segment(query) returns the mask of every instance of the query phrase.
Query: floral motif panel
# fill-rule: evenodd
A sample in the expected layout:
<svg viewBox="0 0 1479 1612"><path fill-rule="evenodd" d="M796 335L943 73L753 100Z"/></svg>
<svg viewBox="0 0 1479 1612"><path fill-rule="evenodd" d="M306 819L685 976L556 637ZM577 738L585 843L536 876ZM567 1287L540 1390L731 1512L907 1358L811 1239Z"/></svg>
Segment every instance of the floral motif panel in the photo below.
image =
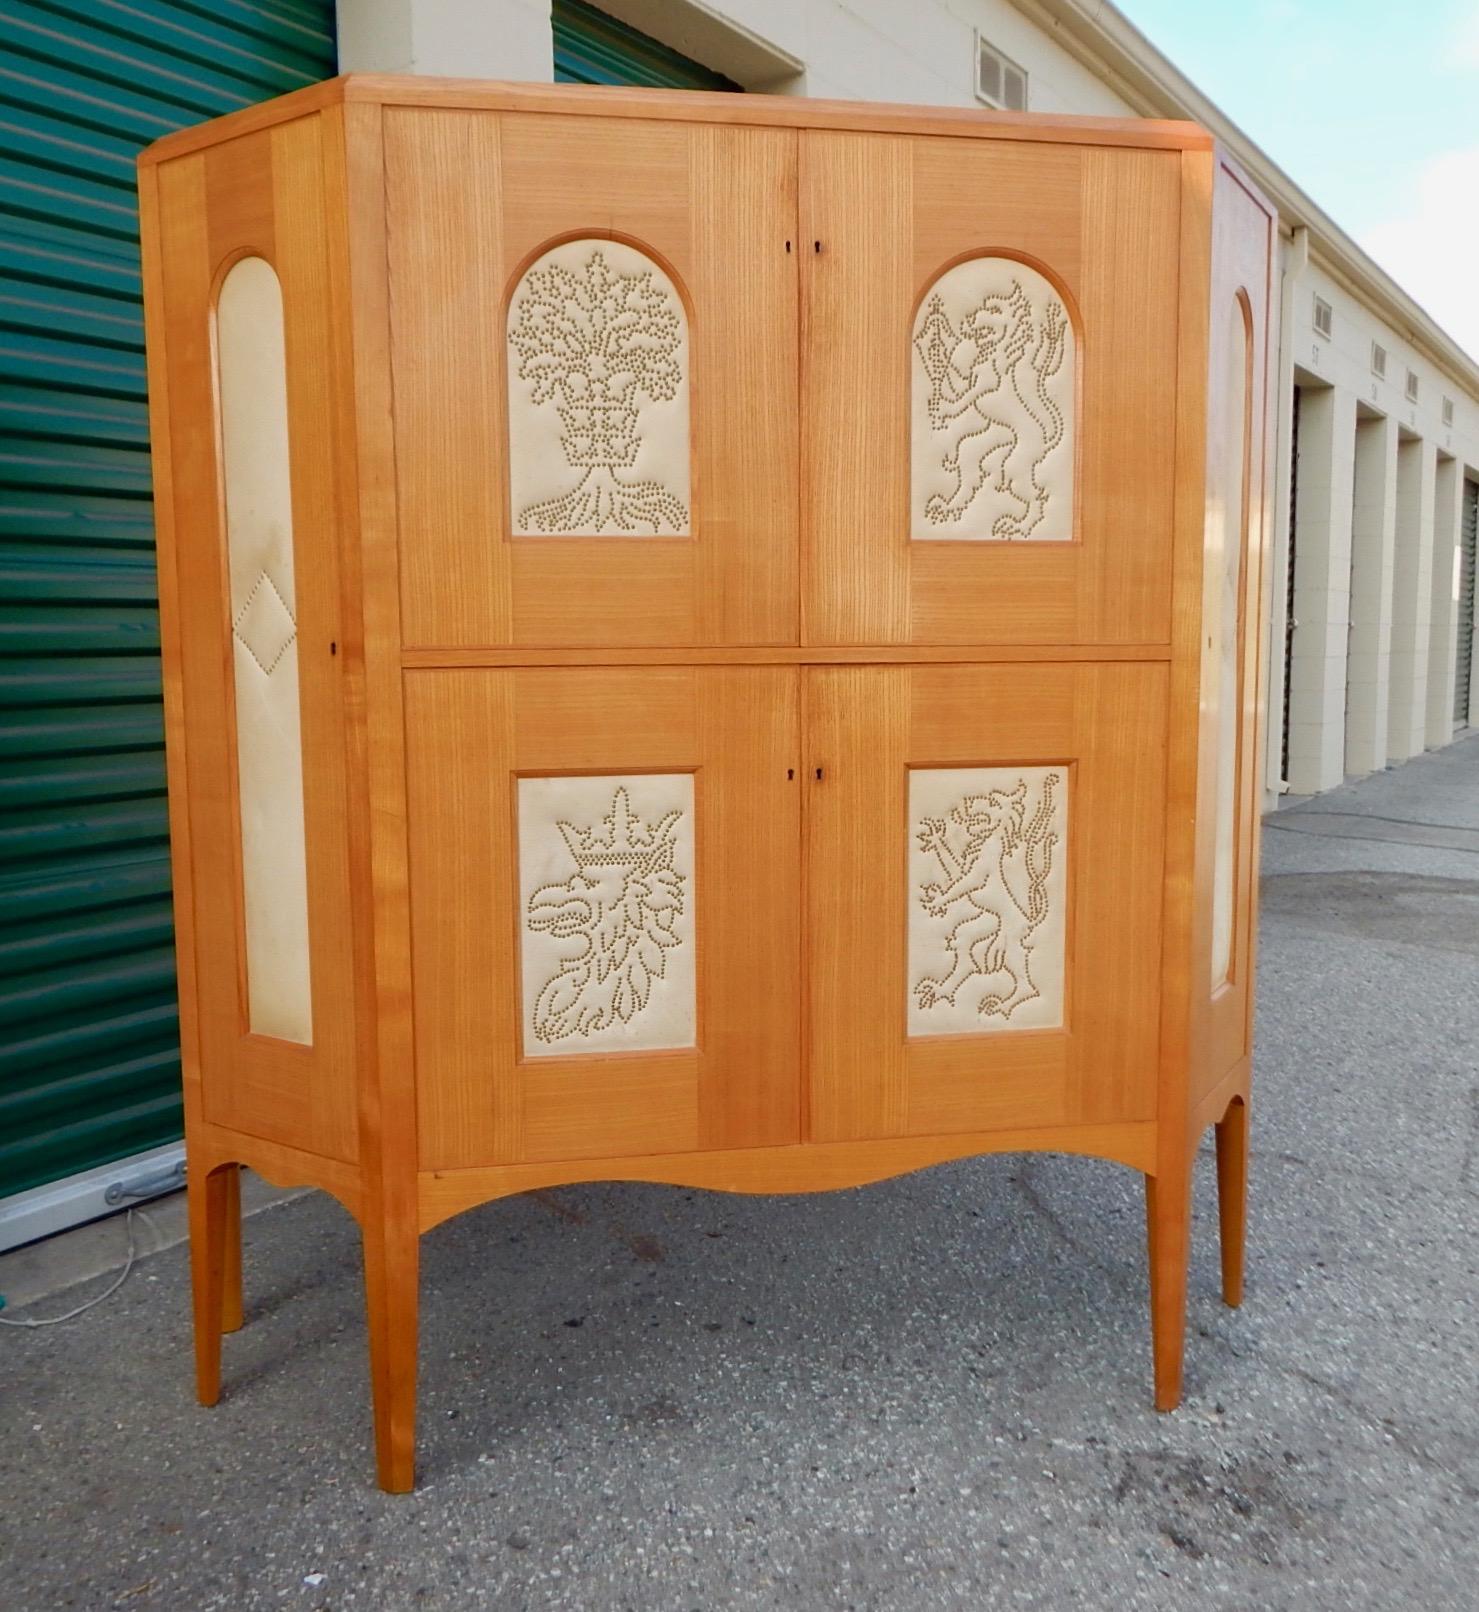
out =
<svg viewBox="0 0 1479 1612"><path fill-rule="evenodd" d="M508 398L512 532L527 537L690 535L689 343L686 313L675 286L657 263L629 245L608 239L578 239L562 243L539 257L524 274L510 302L508 318Z"/></svg>

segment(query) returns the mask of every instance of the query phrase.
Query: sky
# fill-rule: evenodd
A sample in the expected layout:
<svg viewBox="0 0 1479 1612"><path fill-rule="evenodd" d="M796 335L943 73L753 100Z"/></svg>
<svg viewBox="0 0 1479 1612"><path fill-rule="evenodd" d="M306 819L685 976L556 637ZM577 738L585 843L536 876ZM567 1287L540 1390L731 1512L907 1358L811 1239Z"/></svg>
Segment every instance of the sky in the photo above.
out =
<svg viewBox="0 0 1479 1612"><path fill-rule="evenodd" d="M1115 0L1120 10L1404 287L1451 337L1479 361L1479 0Z"/></svg>

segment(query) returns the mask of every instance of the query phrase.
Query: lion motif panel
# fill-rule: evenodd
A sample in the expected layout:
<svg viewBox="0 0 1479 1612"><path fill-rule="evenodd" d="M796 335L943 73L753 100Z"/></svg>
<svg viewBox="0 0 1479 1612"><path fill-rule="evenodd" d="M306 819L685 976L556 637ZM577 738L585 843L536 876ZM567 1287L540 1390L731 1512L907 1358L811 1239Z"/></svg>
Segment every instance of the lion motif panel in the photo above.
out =
<svg viewBox="0 0 1479 1612"><path fill-rule="evenodd" d="M908 986L907 1029L912 1036L1060 1028L1064 1023L1067 915L1068 775L1062 767L912 769L909 776Z"/></svg>
<svg viewBox="0 0 1479 1612"><path fill-rule="evenodd" d="M932 283L915 316L911 356L911 537L918 541L1071 541L1074 535L1074 493L1076 358L1074 329L1062 299L1047 277L1023 262L1001 257L976 257L953 266Z"/></svg>
<svg viewBox="0 0 1479 1612"><path fill-rule="evenodd" d="M622 241L588 238L565 241L540 256L524 273L510 301L507 324L511 526L514 536L627 537L691 535L691 489L689 400L690 350L687 314L673 281L655 261Z"/></svg>
<svg viewBox="0 0 1479 1612"><path fill-rule="evenodd" d="M691 774L523 777L518 784L518 824L523 1051L527 1058L691 1047L696 1041L694 780Z"/></svg>

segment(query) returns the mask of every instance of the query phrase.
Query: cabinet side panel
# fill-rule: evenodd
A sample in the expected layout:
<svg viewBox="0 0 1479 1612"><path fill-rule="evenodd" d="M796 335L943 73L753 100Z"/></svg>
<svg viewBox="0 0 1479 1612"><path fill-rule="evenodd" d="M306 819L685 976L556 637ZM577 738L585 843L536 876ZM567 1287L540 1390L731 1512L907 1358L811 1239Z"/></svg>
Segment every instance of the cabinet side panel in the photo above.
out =
<svg viewBox="0 0 1479 1612"><path fill-rule="evenodd" d="M178 518L175 492L167 347L169 322L164 302L163 271L164 246L159 213L158 168L144 164L139 173L141 253L146 325L151 462L153 483L168 792L171 869L185 1123L187 1135L198 1132L201 1114L198 990L189 807L189 780L185 732L180 605L177 572Z"/></svg>
<svg viewBox="0 0 1479 1612"><path fill-rule="evenodd" d="M1263 561L1266 545L1267 353L1274 221L1269 210L1228 164L1220 161L1214 178L1204 528L1196 879L1198 898L1192 953L1195 1017L1190 1095L1194 1107L1250 1051L1253 942L1257 905L1257 827L1261 789L1257 733L1261 724Z"/></svg>
<svg viewBox="0 0 1479 1612"><path fill-rule="evenodd" d="M160 273L167 360L169 459L177 532L178 621L189 788L190 841L204 1117L235 1130L345 1160L356 1157L353 973L344 937L350 922L338 555L338 468L333 450L334 374L320 120L316 115L158 166ZM221 290L245 261L268 268L280 287L288 453L287 496L274 506L260 463L233 458L238 474L227 488L224 434L264 400L264 384L235 365L223 391L218 340ZM287 847L275 863L250 766L256 743L237 724L254 720L278 750L291 745L291 722L261 703L245 709L233 667L245 653L264 688L295 657L299 682L293 710L299 724L305 854L297 889L307 897L307 959L291 962L284 936L249 924L248 877L288 881L268 902L268 911L283 909L294 884ZM233 583L228 520L231 509L273 530L282 575L258 586L256 576ZM297 992L297 1015L264 1017L253 997L249 932L255 930L257 980L306 971L311 1012Z"/></svg>

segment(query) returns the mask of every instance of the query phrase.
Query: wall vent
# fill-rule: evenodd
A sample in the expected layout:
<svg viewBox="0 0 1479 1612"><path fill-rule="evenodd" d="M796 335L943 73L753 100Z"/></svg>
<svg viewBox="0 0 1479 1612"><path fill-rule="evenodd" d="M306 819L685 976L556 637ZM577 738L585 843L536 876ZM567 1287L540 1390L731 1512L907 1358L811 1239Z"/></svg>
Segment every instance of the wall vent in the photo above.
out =
<svg viewBox="0 0 1479 1612"><path fill-rule="evenodd" d="M1026 71L997 50L977 33L976 37L975 94L977 99L998 109L1022 111L1027 110L1028 78Z"/></svg>
<svg viewBox="0 0 1479 1612"><path fill-rule="evenodd" d="M1419 397L1419 376L1409 368L1406 375L1405 394L1408 401L1417 402Z"/></svg>
<svg viewBox="0 0 1479 1612"><path fill-rule="evenodd" d="M1328 339L1332 336L1333 322L1333 312L1332 305L1317 294L1314 297L1313 325L1316 333Z"/></svg>
<svg viewBox="0 0 1479 1612"><path fill-rule="evenodd" d="M1451 428L1454 421L1454 402L1452 398L1444 397L1442 401L1442 423L1445 428Z"/></svg>
<svg viewBox="0 0 1479 1612"><path fill-rule="evenodd" d="M1374 375L1384 379L1386 375L1387 359L1387 350L1380 344L1373 341L1371 347L1371 369Z"/></svg>

